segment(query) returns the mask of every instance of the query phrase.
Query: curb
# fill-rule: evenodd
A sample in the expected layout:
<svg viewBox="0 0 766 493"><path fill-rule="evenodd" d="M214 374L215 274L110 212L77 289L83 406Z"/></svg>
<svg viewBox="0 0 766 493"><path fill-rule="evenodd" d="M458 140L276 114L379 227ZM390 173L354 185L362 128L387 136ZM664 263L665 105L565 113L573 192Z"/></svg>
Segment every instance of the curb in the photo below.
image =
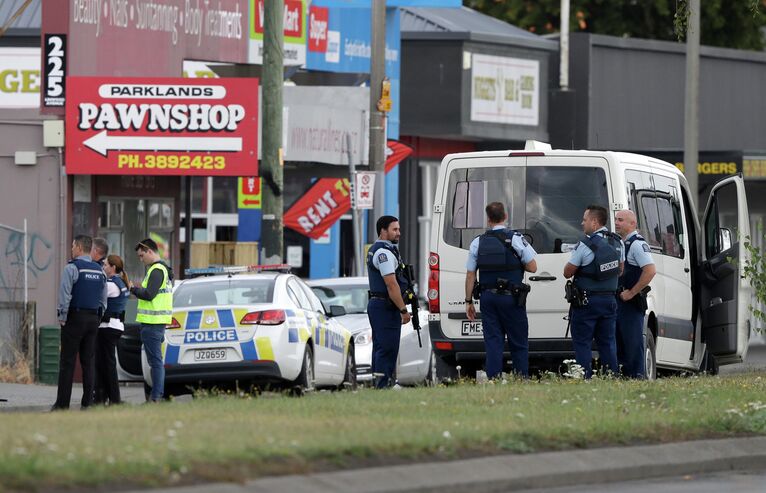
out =
<svg viewBox="0 0 766 493"><path fill-rule="evenodd" d="M160 489L155 491L170 493L199 493L210 490L237 493L272 493L276 491L288 491L296 493L353 492L378 493L429 492L505 492L536 488L547 488L616 482L737 470L762 470L766 461L766 437L741 438L691 441L666 444L617 447L520 455L506 455L445 462L437 462L256 479L242 484L222 483Z"/></svg>

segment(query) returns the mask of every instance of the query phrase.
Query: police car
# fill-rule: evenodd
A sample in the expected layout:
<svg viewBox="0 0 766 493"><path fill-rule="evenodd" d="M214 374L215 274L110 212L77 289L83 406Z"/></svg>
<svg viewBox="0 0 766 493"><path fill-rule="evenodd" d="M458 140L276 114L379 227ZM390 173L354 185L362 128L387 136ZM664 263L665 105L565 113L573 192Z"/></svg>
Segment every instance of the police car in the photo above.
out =
<svg viewBox="0 0 766 493"><path fill-rule="evenodd" d="M372 331L367 313L367 307L369 283L366 277L343 278L310 280L306 282L326 305L339 305L344 307L346 315L338 318L354 335L357 377L360 382L373 382L372 365ZM396 370L396 380L400 385L433 385L437 383L436 357L433 352L428 331L428 312L422 308L418 313L421 328L420 341L411 321L402 326Z"/></svg>
<svg viewBox="0 0 766 493"><path fill-rule="evenodd" d="M299 278L286 272L275 272L273 266L249 266L230 268L190 269L186 273L207 275L182 281L174 290L173 300L174 306L172 323L167 327L163 347L166 395L188 392L196 386L224 386L235 383L241 388L270 385L308 390L319 387L356 386L354 343L350 332L333 318L346 313L341 306L331 306L328 312L312 290ZM146 356L142 353L143 377L152 386L151 374ZM289 266L275 266L282 270Z"/></svg>

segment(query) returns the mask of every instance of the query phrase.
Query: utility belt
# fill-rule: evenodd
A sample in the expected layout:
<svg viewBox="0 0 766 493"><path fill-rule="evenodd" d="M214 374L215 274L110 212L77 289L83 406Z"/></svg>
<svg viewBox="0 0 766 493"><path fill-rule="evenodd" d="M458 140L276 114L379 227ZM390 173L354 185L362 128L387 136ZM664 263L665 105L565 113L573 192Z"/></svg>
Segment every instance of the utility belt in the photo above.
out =
<svg viewBox="0 0 766 493"><path fill-rule="evenodd" d="M525 283L517 284L509 284L509 280L500 278L493 284L480 284L479 282L475 282L472 294L475 299L480 299L481 291L488 290L494 294L505 295L512 295L515 297L517 306L524 308L525 307L528 294L531 290L531 286Z"/></svg>
<svg viewBox="0 0 766 493"><path fill-rule="evenodd" d="M387 292L385 293L376 292L368 291L368 295L369 299L380 299L389 300L389 296Z"/></svg>
<svg viewBox="0 0 766 493"><path fill-rule="evenodd" d="M584 307L588 305L590 296L615 296L618 292L610 290L585 290L578 287L570 280L565 285L565 300L574 308Z"/></svg>
<svg viewBox="0 0 766 493"><path fill-rule="evenodd" d="M80 308L74 307L70 307L68 311L69 312L76 312L92 314L98 314L102 311L99 309Z"/></svg>
<svg viewBox="0 0 766 493"><path fill-rule="evenodd" d="M618 296L618 300L624 303L628 304L632 304L638 311L645 312L648 308L647 295L651 290L651 286L645 286L639 293L630 300L626 302L622 301ZM621 286L618 292L620 292L626 288L622 287Z"/></svg>

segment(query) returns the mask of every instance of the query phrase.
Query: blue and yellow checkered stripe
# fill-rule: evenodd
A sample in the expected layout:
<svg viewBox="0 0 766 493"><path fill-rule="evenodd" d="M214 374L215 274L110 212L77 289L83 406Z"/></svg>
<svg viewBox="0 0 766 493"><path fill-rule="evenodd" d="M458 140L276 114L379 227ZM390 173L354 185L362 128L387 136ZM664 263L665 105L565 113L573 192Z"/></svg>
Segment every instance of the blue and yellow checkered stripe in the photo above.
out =
<svg viewBox="0 0 766 493"><path fill-rule="evenodd" d="M235 328L244 327L238 322L250 311L246 309L208 309L173 313L183 330L197 330ZM274 353L270 337L256 337L251 340L239 343L244 360L253 361L274 361ZM168 344L165 350L165 364L178 364L180 346Z"/></svg>

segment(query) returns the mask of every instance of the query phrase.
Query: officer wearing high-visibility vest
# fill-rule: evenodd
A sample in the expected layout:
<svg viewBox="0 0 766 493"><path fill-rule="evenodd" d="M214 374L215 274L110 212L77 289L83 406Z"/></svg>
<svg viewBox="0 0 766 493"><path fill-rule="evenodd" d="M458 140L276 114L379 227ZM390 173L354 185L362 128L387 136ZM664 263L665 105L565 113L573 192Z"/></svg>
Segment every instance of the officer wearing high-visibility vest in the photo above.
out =
<svg viewBox="0 0 766 493"><path fill-rule="evenodd" d="M615 230L622 237L625 247L625 263L623 273L619 280L617 304L616 345L618 362L624 376L631 378L645 378L644 332L644 318L647 307L645 296L642 292L655 276L656 270L649 246L637 230L636 214L629 210L617 211L615 218Z"/></svg>
<svg viewBox="0 0 766 493"><path fill-rule="evenodd" d="M501 375L503 368L503 352L507 335L514 373L528 377L528 322L526 310L526 297L530 287L522 282L524 271L536 273L535 251L519 232L506 228L508 216L502 203L494 201L485 208L489 228L485 233L475 238L470 245L466 269L465 293L466 313L470 320L475 320L476 314L472 296L478 268L483 335L485 343L487 377L491 379Z"/></svg>
<svg viewBox="0 0 766 493"><path fill-rule="evenodd" d="M401 293L407 288L407 282L402 271L403 265L397 246L400 236L400 226L397 218L393 216L382 216L377 220L376 227L379 238L369 249L367 257L369 285L368 318L371 324L373 340L373 351L372 370L376 377L375 387L384 388L393 385L401 333L401 326L410 322L411 318Z"/></svg>
<svg viewBox="0 0 766 493"><path fill-rule="evenodd" d="M576 361L584 370L586 379L592 377L592 343L595 338L601 364L614 375L618 374L615 339L617 303L615 297L624 259L622 244L620 237L606 229L608 214L604 207L592 205L587 207L583 216L582 225L585 236L577 245L564 269L564 277L568 279L574 276L574 286L578 293L570 312L571 332Z"/></svg>
<svg viewBox="0 0 766 493"><path fill-rule="evenodd" d="M95 380L95 350L97 334L100 318L107 304L106 277L99 264L93 262L89 255L92 245L92 237L83 235L79 235L74 238L71 249L72 259L66 266L63 273L59 292L58 317L61 327L61 344L58 383L57 398L51 410L69 409L76 358L79 351L83 382L83 394L80 406L84 409L92 406Z"/></svg>
<svg viewBox="0 0 766 493"><path fill-rule="evenodd" d="M130 290L138 299L136 322L141 323L141 338L150 368L153 385L146 399L155 402L161 401L164 390L164 379L165 375L162 351L162 344L164 340L165 327L172 322L172 271L160 258L158 246L154 240L147 238L138 243L135 248L139 258L148 268L147 272L140 287L133 286Z"/></svg>

